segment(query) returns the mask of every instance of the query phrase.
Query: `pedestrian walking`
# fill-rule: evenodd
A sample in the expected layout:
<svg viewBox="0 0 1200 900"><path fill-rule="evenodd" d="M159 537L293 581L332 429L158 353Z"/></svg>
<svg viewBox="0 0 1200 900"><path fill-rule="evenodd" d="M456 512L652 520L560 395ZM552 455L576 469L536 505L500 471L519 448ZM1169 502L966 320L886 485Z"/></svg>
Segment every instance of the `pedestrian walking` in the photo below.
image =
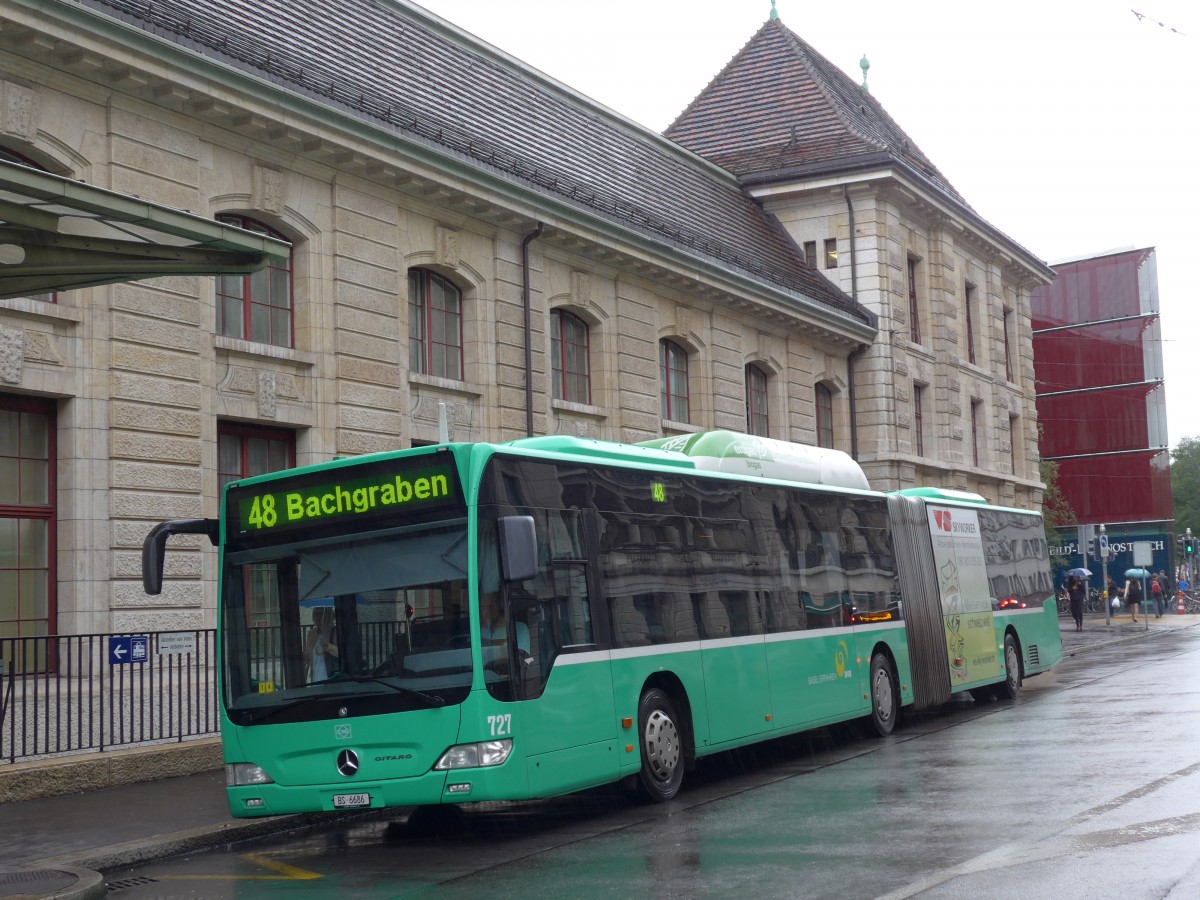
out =
<svg viewBox="0 0 1200 900"><path fill-rule="evenodd" d="M1151 576L1150 588L1151 598L1154 602L1155 614L1155 618L1161 618L1163 608L1164 594L1163 585L1160 580L1160 575L1156 573Z"/></svg>
<svg viewBox="0 0 1200 900"><path fill-rule="evenodd" d="M1076 624L1075 630L1080 633L1083 629L1083 614L1086 597L1085 584L1079 576L1072 575L1068 577L1066 588L1068 594L1071 612Z"/></svg>
<svg viewBox="0 0 1200 900"><path fill-rule="evenodd" d="M1135 578L1128 578L1124 588L1124 601L1130 608L1133 622L1138 622L1137 617L1142 596L1142 590L1139 581Z"/></svg>

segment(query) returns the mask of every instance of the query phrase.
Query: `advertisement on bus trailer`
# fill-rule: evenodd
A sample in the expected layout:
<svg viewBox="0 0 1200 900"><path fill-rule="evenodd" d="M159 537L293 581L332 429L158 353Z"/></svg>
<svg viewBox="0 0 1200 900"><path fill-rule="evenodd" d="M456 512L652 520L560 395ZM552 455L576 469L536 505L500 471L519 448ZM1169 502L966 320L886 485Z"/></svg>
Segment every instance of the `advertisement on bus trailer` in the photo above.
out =
<svg viewBox="0 0 1200 900"><path fill-rule="evenodd" d="M1000 676L1000 664L991 609L990 591L978 514L975 510L928 506L927 510L938 579L952 680L955 685L964 685Z"/></svg>

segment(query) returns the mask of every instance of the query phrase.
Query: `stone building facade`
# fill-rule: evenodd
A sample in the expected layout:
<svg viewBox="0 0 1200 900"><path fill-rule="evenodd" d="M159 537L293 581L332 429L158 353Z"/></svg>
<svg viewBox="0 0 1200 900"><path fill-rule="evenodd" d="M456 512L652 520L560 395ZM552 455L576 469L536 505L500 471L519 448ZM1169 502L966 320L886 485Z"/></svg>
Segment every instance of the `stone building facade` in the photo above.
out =
<svg viewBox="0 0 1200 900"><path fill-rule="evenodd" d="M164 593L149 598L140 586L140 544L153 522L217 514L221 484L250 473L436 441L443 403L452 440L508 440L533 431L633 441L715 427L855 451L879 489L929 483L978 490L996 501L1025 506L1038 502L1027 284L1042 277L1041 265L925 185L892 176L850 180L854 242L842 185L795 178L758 183L701 151L639 127L404 1L335 0L310 6L276 0L47 3L13 1L0 14L0 153L18 162L286 239L294 246L289 263L246 277L176 277L0 301L0 423L21 438L0 448L28 492L0 500L0 516L32 536L16 554L17 599L0 608L0 636L211 627L216 599L214 554L196 538L169 553ZM922 262L919 304L930 338L905 340L904 277L913 256ZM971 285L980 327L975 364L963 353L963 284ZM856 264L828 269L805 258L806 243L829 239ZM914 441L913 384L928 392L924 445ZM1002 317L1016 373L1002 378ZM968 412L977 413L975 444L967 435Z"/></svg>
<svg viewBox="0 0 1200 900"><path fill-rule="evenodd" d="M747 191L781 223L814 265L877 316L879 336L855 363L856 455L874 486L890 489L929 484L979 493L996 503L1032 508L1040 501L1030 302L1031 291L1054 277L1045 264L980 217L869 93L865 83L858 85L773 17L666 131L667 136L736 174Z"/></svg>

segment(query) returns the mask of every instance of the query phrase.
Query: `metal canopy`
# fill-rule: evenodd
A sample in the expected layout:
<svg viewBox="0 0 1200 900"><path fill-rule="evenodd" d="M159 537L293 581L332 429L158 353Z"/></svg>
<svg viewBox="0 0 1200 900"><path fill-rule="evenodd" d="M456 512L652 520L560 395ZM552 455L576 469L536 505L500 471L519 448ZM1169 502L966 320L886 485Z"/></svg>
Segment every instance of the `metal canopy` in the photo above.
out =
<svg viewBox="0 0 1200 900"><path fill-rule="evenodd" d="M265 268L269 258L288 259L291 247L287 242L116 192L106 190L0 159L0 298L18 297L162 276L244 274Z"/></svg>

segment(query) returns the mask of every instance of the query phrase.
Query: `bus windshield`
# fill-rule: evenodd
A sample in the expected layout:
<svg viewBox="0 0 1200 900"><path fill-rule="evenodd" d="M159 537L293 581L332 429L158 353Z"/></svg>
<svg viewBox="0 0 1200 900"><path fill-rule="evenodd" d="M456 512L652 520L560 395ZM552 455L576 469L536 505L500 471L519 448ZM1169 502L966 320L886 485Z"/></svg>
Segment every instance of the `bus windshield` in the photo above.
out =
<svg viewBox="0 0 1200 900"><path fill-rule="evenodd" d="M469 690L471 675L467 582L467 531L464 519L372 533L278 544L226 554L223 580L224 702L234 724L331 718L352 699L358 714L436 707L461 701Z"/></svg>

